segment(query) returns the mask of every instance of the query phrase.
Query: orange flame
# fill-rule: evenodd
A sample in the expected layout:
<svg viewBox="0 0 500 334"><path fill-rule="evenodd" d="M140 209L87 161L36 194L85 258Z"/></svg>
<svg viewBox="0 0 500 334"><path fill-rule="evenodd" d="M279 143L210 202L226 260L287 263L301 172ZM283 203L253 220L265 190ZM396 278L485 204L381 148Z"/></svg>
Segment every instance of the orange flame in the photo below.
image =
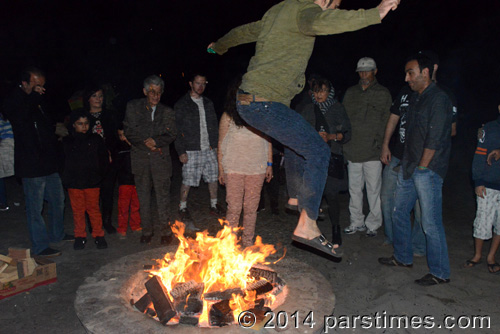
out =
<svg viewBox="0 0 500 334"><path fill-rule="evenodd" d="M184 238L184 224L178 221L172 226L172 230L180 242L179 246L173 258L167 253L164 258L160 269L151 273L159 276L169 292L178 284L193 280L198 283L204 282L204 293L224 290L232 288L239 288L244 289L255 280L247 276L251 267L257 264L265 264L265 258L277 252L273 245L263 244L260 236L256 237L255 245L242 249L238 245L238 240L236 234L238 229L232 229L222 220L218 220L223 227L214 238L208 235L208 231L198 232L195 240ZM236 296L230 304L236 319L238 314L245 310L253 307L255 297L255 293L252 295ZM200 326L208 326L208 313L209 309L207 301L204 301L203 311L199 319Z"/></svg>

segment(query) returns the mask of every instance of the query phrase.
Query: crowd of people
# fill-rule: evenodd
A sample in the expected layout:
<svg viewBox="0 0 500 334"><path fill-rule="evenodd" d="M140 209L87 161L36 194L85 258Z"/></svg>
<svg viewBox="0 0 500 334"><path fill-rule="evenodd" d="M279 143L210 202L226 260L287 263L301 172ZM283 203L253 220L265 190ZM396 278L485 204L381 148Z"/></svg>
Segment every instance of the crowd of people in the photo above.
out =
<svg viewBox="0 0 500 334"><path fill-rule="evenodd" d="M304 72L317 35L335 34L379 23L389 12L397 8L400 0L384 0L375 8L364 11L338 11L341 0L320 0L305 2L287 0L272 7L261 20L238 27L208 46L208 51L222 55L230 48L244 43L257 42L256 54L251 60L246 74L230 85L223 113L219 122L213 102L204 95L208 77L200 72L189 77L189 91L171 108L160 103L165 84L159 76L151 75L143 81L144 98L129 101L122 121L104 107L104 88L91 86L82 97L83 107L70 113L67 133L53 123L43 107L45 74L34 66L23 71L19 86L4 100L1 149L14 152L13 163L15 174L22 179L30 237L35 254L43 256L61 255L49 244L63 240L74 240L74 250L82 250L87 242L87 225L98 249L107 248L104 231L125 237L128 231L140 233L140 243L150 243L156 231L163 245L172 242L170 198L172 167L170 144L174 145L183 168L178 214L188 233L198 231L187 204L190 187L198 187L202 178L208 185L210 196L207 214L226 218L230 227L237 228L242 214L242 247L253 245L258 208L264 182L272 182L278 162L275 143L284 147L288 200L285 206L300 217L292 237L294 241L333 257L342 257L342 234L365 232L368 237L375 237L384 224L385 243L393 245L394 256L378 259L382 265L411 268L414 256L426 256L430 272L414 282L421 285L449 283L450 268L442 214L442 185L448 166L452 137L456 132L457 103L449 90L436 84L439 60L435 52L423 51L409 57L404 68L406 84L394 101L389 91L376 80L378 69L374 58L364 57L357 62L358 83L347 90L341 103L330 80L318 75L312 76L304 90ZM483 240L494 238L486 262L491 273L500 272L495 256L500 243L500 230L497 200L500 189L498 120L483 126L474 160L473 173L478 201L478 212L474 224L475 256L464 264L470 268L480 262ZM328 241L316 225L323 196L328 204L328 215L332 228L332 242ZM350 223L342 230L339 215L338 193L349 190ZM74 235L64 234L64 186L67 190L73 211ZM117 230L112 224L115 181L119 184ZM64 165L61 175L59 170L56 132L62 137ZM226 186L227 213L218 202L218 184ZM291 99L303 89L302 99L293 111L289 107ZM0 208L8 208L3 187L0 182ZM48 229L41 214L45 199L48 203ZM369 207L368 215L363 214L364 189ZM273 191L271 201L276 209L279 192ZM13 175L13 169L4 167L2 177ZM299 20L286 20L292 14Z"/></svg>

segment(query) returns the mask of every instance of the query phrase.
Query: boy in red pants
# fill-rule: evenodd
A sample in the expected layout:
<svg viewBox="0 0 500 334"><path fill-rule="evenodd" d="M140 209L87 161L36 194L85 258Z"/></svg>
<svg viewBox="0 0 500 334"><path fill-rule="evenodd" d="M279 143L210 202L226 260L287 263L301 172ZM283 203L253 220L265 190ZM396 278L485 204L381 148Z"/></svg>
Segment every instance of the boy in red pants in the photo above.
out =
<svg viewBox="0 0 500 334"><path fill-rule="evenodd" d="M106 168L109 161L109 155L104 145L104 141L100 136L89 131L89 121L88 114L82 110L78 110L71 113L70 118L70 135L64 138L63 142L65 157L65 165L62 177L63 184L67 187L73 212L74 228L75 237L74 248L76 250L84 249L87 241L86 234L85 211L88 215L92 226L92 234L98 249L106 249L107 245L102 227L102 218L99 206L100 185Z"/></svg>
<svg viewBox="0 0 500 334"><path fill-rule="evenodd" d="M118 208L118 226L117 231L121 239L124 239L126 235L128 222L130 216L130 227L132 231L141 231L141 220L139 212L139 202L134 180L134 177L131 171L130 148L131 146L124 134L123 129L118 129L118 135L120 140L119 151L117 157L117 165L119 169L118 174L119 189Z"/></svg>

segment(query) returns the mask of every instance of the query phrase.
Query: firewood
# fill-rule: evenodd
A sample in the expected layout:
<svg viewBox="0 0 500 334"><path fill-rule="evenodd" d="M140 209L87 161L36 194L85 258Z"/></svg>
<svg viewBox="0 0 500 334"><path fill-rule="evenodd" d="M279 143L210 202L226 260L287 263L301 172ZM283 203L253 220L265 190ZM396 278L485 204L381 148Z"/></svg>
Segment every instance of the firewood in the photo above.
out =
<svg viewBox="0 0 500 334"><path fill-rule="evenodd" d="M148 309L147 307L146 314L151 317L155 317L157 315L154 309L150 307Z"/></svg>
<svg viewBox="0 0 500 334"><path fill-rule="evenodd" d="M239 288L234 288L226 290L222 291L218 291L210 292L204 294L203 297L206 300L227 300L231 299L233 294L239 295L243 295L243 291Z"/></svg>
<svg viewBox="0 0 500 334"><path fill-rule="evenodd" d="M153 303L154 307L160 322L164 325L166 325L170 319L176 315L176 312L173 307L168 295L167 291L165 287L158 276L154 276L146 282L145 285Z"/></svg>
<svg viewBox="0 0 500 334"><path fill-rule="evenodd" d="M255 291L256 293L256 295L261 295L273 290L273 285L266 280L265 279L253 283L251 284L247 287L247 291Z"/></svg>
<svg viewBox="0 0 500 334"><path fill-rule="evenodd" d="M8 264L11 264L14 260L10 257L0 254L0 261L4 262Z"/></svg>
<svg viewBox="0 0 500 334"><path fill-rule="evenodd" d="M139 312L144 313L146 312L148 308L152 303L152 301L150 295L147 293L146 293L136 302L133 305Z"/></svg>
<svg viewBox="0 0 500 334"><path fill-rule="evenodd" d="M3 271L5 272L0 273L0 283L7 283L14 280L18 279L19 277L17 269L17 266L9 266Z"/></svg>
<svg viewBox="0 0 500 334"><path fill-rule="evenodd" d="M252 267L249 272L249 276L256 278L262 278L266 279L271 283L275 283L278 276L276 272L260 268Z"/></svg>
<svg viewBox="0 0 500 334"><path fill-rule="evenodd" d="M24 259L30 258L31 257L30 253L30 249L24 248L8 248L8 256L18 261Z"/></svg>
<svg viewBox="0 0 500 334"><path fill-rule="evenodd" d="M209 322L211 326L218 326L220 327L225 326L234 322L234 319L232 311L229 305L229 300L223 300L213 304L210 309L209 314Z"/></svg>
<svg viewBox="0 0 500 334"><path fill-rule="evenodd" d="M199 321L199 317L185 315L181 315L179 321L179 323L189 325L195 326L198 325Z"/></svg>

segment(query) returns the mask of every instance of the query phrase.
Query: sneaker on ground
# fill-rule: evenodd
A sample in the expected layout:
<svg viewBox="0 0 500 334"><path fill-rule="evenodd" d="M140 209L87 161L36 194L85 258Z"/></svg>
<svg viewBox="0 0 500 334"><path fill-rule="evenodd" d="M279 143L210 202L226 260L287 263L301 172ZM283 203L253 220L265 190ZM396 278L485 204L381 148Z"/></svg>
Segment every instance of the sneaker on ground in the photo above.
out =
<svg viewBox="0 0 500 334"><path fill-rule="evenodd" d="M96 237L95 240L95 244L96 242L97 249L106 249L108 246L106 241L104 237Z"/></svg>
<svg viewBox="0 0 500 334"><path fill-rule="evenodd" d="M218 204L214 205L216 206L211 206L209 210L209 212L211 215L218 216L222 216L227 212Z"/></svg>
<svg viewBox="0 0 500 334"><path fill-rule="evenodd" d="M366 231L366 227L365 225L358 227L351 225L344 229L344 233L347 234L353 234L359 231L359 232L363 232Z"/></svg>
<svg viewBox="0 0 500 334"><path fill-rule="evenodd" d="M187 221L189 222L185 223L185 230L189 231L193 231L195 232L200 231L200 229L194 225L195 224L191 221Z"/></svg>
<svg viewBox="0 0 500 334"><path fill-rule="evenodd" d="M61 251L54 249L50 248L46 248L46 249L42 251L42 252L38 254L38 256L43 257L49 258L54 257L60 256L62 254Z"/></svg>
<svg viewBox="0 0 500 334"><path fill-rule="evenodd" d="M10 209L9 206L8 206L4 204L0 204L0 211L8 211Z"/></svg>
<svg viewBox="0 0 500 334"><path fill-rule="evenodd" d="M85 248L85 245L87 241L87 239L83 237L76 237L74 243L74 247L73 245L74 250L81 250Z"/></svg>
<svg viewBox="0 0 500 334"><path fill-rule="evenodd" d="M366 234L367 237L373 237L377 236L377 232L375 229L374 231L367 229Z"/></svg>

